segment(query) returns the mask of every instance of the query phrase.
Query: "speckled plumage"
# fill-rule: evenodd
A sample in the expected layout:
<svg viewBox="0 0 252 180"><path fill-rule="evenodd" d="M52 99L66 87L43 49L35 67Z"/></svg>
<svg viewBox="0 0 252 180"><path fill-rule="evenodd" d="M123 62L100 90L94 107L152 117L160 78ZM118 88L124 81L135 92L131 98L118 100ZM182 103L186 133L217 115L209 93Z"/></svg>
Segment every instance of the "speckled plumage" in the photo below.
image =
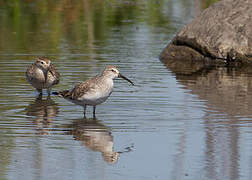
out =
<svg viewBox="0 0 252 180"><path fill-rule="evenodd" d="M95 109L96 105L98 105L106 101L107 99L111 94L113 90L113 79L117 77L120 77L125 79L131 83L132 84L133 84L130 80L120 74L118 70L115 66L107 66L101 75L98 75L86 81L76 85L72 90L67 90L56 93L55 94L59 95L64 98L78 105L80 105L84 107L84 117L86 113L86 106L92 106L94 107L93 112L94 117L95 115Z"/></svg>
<svg viewBox="0 0 252 180"><path fill-rule="evenodd" d="M28 82L41 93L42 93L42 89L47 89L48 93L48 95L50 95L50 91L53 85L55 85L59 83L60 78L60 74L56 71L55 67L51 64L51 62L48 58L44 57L41 57L37 59L37 61L28 67L26 73L26 77Z"/></svg>

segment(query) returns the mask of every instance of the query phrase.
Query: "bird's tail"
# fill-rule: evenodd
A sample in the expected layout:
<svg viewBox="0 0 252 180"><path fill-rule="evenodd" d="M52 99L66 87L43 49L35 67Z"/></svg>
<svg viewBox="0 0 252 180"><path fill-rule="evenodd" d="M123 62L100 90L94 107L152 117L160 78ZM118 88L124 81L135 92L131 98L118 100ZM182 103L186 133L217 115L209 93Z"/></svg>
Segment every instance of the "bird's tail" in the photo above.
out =
<svg viewBox="0 0 252 180"><path fill-rule="evenodd" d="M57 95L57 96L65 98L69 96L69 90L63 90L65 91L53 92L52 93L53 95Z"/></svg>

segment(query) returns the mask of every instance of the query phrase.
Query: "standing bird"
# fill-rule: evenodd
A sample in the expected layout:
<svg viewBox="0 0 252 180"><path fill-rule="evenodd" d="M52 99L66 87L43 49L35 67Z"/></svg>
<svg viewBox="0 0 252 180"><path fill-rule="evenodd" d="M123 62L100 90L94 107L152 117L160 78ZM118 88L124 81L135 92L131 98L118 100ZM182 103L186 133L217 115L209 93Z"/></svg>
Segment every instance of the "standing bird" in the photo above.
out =
<svg viewBox="0 0 252 180"><path fill-rule="evenodd" d="M47 89L48 96L50 96L50 93L52 86L58 84L60 79L60 75L56 70L49 59L45 57L40 57L36 60L37 61L27 68L26 75L27 81L35 88L36 88L39 93L42 94L42 89Z"/></svg>
<svg viewBox="0 0 252 180"><path fill-rule="evenodd" d="M84 107L84 117L86 117L86 107L89 106L93 106L93 117L95 117L95 113L96 105L98 105L106 101L109 96L111 95L113 88L113 79L119 77L124 79L131 83L133 85L135 84L127 78L121 74L120 74L118 70L115 66L109 65L104 70L101 75L98 75L86 81L76 85L72 90L67 90L59 92L55 92L52 94L58 95L76 104Z"/></svg>

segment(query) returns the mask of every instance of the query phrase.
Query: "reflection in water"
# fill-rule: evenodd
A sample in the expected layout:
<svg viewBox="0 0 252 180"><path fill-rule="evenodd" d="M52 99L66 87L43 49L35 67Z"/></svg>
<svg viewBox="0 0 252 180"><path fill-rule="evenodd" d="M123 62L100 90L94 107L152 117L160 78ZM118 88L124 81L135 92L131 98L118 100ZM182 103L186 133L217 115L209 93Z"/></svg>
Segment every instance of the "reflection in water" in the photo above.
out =
<svg viewBox="0 0 252 180"><path fill-rule="evenodd" d="M252 92L252 78L249 74L249 72L247 72L242 69L238 69L222 67L211 67L213 68L188 76L178 75L177 78L181 83L191 90L193 94L197 94L200 98L206 100L209 104L209 109L219 111L230 116L230 118L235 118L235 116L242 116L246 117L251 115L251 111L252 103L250 100L252 98L252 94L249 92Z"/></svg>
<svg viewBox="0 0 252 180"><path fill-rule="evenodd" d="M195 94L207 104L205 111L204 120L205 133L206 137L205 142L205 176L211 179L238 179L240 172L239 168L240 154L241 135L242 127L251 127L252 125L251 119L252 105L252 81L251 70L248 68L236 68L212 65L210 66L204 66L203 64L183 63L183 66L179 66L176 62L164 62L168 69L172 70L175 74L178 81L183 85L185 89L189 89L191 94Z"/></svg>
<svg viewBox="0 0 252 180"><path fill-rule="evenodd" d="M0 0L0 50L0 95L1 99L0 112L1 119L0 142L0 179L74 179L117 179L170 179L171 166L167 166L168 161L173 163L174 155L177 151L172 148L177 141L178 128L185 128L185 139L181 138L179 145L179 155L176 159L178 166L189 160L185 156L195 157L193 145L184 144L190 139L198 141L190 137L195 133L194 129L183 127L178 119L183 119L184 108L188 107L183 98L173 98L184 95L177 86L173 85L166 86L166 84L174 81L173 75L167 74L156 58L159 52L182 26L191 19L195 5L196 0L164 0L150 1L137 0L133 1L93 0L73 1L69 0L55 1L48 0L38 1L12 1ZM103 110L104 114L109 118L110 126L118 128L116 135L112 133L115 142L109 140L109 129L104 128L102 134L110 144L109 152L117 151L117 146L122 147L124 142L134 141L138 145L138 149L128 157L124 158L120 157L120 162L111 168L102 160L100 148L96 152L86 151L92 143L86 143L80 133L73 136L81 142L72 139L72 135L68 136L60 134L70 130L61 125L73 124L69 117L76 119L77 114L74 106L63 103L59 105L48 102L33 101L24 113L28 115L28 120L21 111L26 107L33 91L27 84L24 77L24 70L35 57L45 55L52 57L65 78L58 88L62 89L91 76L107 64L115 64L121 66L125 72L129 72L133 77L137 77L142 91L125 95L121 84L116 96ZM54 127L49 136L38 136L33 133L34 128L31 124L35 125L43 134L49 127ZM83 122L79 121L79 127L76 121L74 129L81 131ZM159 130L160 125L164 125L161 131L144 131L149 127ZM215 143L213 143L213 156L217 157ZM202 165L192 167L190 161L190 166L183 166L198 170ZM128 95L132 96L134 107L127 99ZM57 106L63 111L58 117ZM241 145L250 145L252 141L247 141ZM188 119L188 124L194 123L192 119ZM204 154L195 154L203 159ZM198 179L191 176L183 179ZM176 92L171 96L166 96L171 92ZM191 111L198 115L198 110ZM93 137L89 131L89 139ZM195 128L202 127L194 124ZM120 138L118 145L116 138ZM118 117L119 113L124 115ZM180 173L181 169L175 171ZM213 164L214 169L217 163ZM125 137L125 132L129 132ZM151 147L149 142L153 142Z"/></svg>
<svg viewBox="0 0 252 180"><path fill-rule="evenodd" d="M107 163L111 163L112 164L117 162L118 161L119 153L121 152L114 152L113 149L114 142L113 141L113 137L108 127L107 127L101 123L96 119L88 118L90 119L80 119L74 122L73 125L73 129L70 133L75 137L73 138L79 141L82 141L83 145L92 150L93 151L97 151L101 152L104 159Z"/></svg>
<svg viewBox="0 0 252 180"><path fill-rule="evenodd" d="M251 68L247 67L242 67L238 68L228 67L222 65L217 66L216 64L207 65L202 62L191 62L187 63L183 62L173 62L163 62L167 67L169 69L176 75L176 79L183 85L193 93L191 94L196 94L202 99L206 100L209 104L209 108L220 111L231 116L242 116L246 117L251 115L252 105L252 101L250 100L252 97L252 73Z"/></svg>
<svg viewBox="0 0 252 180"><path fill-rule="evenodd" d="M47 99L43 100L42 98L42 94L40 94L36 99L36 100L32 102L27 106L26 111L27 111L26 115L29 116L29 120L31 118L37 126L37 130L38 130L40 134L48 134L48 128L50 124L50 123L53 119L59 112L59 108L58 108L56 103L48 96Z"/></svg>

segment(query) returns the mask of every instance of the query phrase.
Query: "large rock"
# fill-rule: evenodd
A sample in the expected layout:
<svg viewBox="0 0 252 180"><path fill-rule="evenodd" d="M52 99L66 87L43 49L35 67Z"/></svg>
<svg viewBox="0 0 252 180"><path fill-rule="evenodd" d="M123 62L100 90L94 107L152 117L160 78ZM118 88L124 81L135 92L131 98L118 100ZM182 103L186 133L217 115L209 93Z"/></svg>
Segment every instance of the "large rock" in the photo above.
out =
<svg viewBox="0 0 252 180"><path fill-rule="evenodd" d="M252 63L252 0L223 0L214 4L205 10L189 24L182 29L172 41L163 51L160 56L161 60L166 63L172 59L173 62L178 60L183 61L203 61L209 63L213 59L225 62L233 62Z"/></svg>

